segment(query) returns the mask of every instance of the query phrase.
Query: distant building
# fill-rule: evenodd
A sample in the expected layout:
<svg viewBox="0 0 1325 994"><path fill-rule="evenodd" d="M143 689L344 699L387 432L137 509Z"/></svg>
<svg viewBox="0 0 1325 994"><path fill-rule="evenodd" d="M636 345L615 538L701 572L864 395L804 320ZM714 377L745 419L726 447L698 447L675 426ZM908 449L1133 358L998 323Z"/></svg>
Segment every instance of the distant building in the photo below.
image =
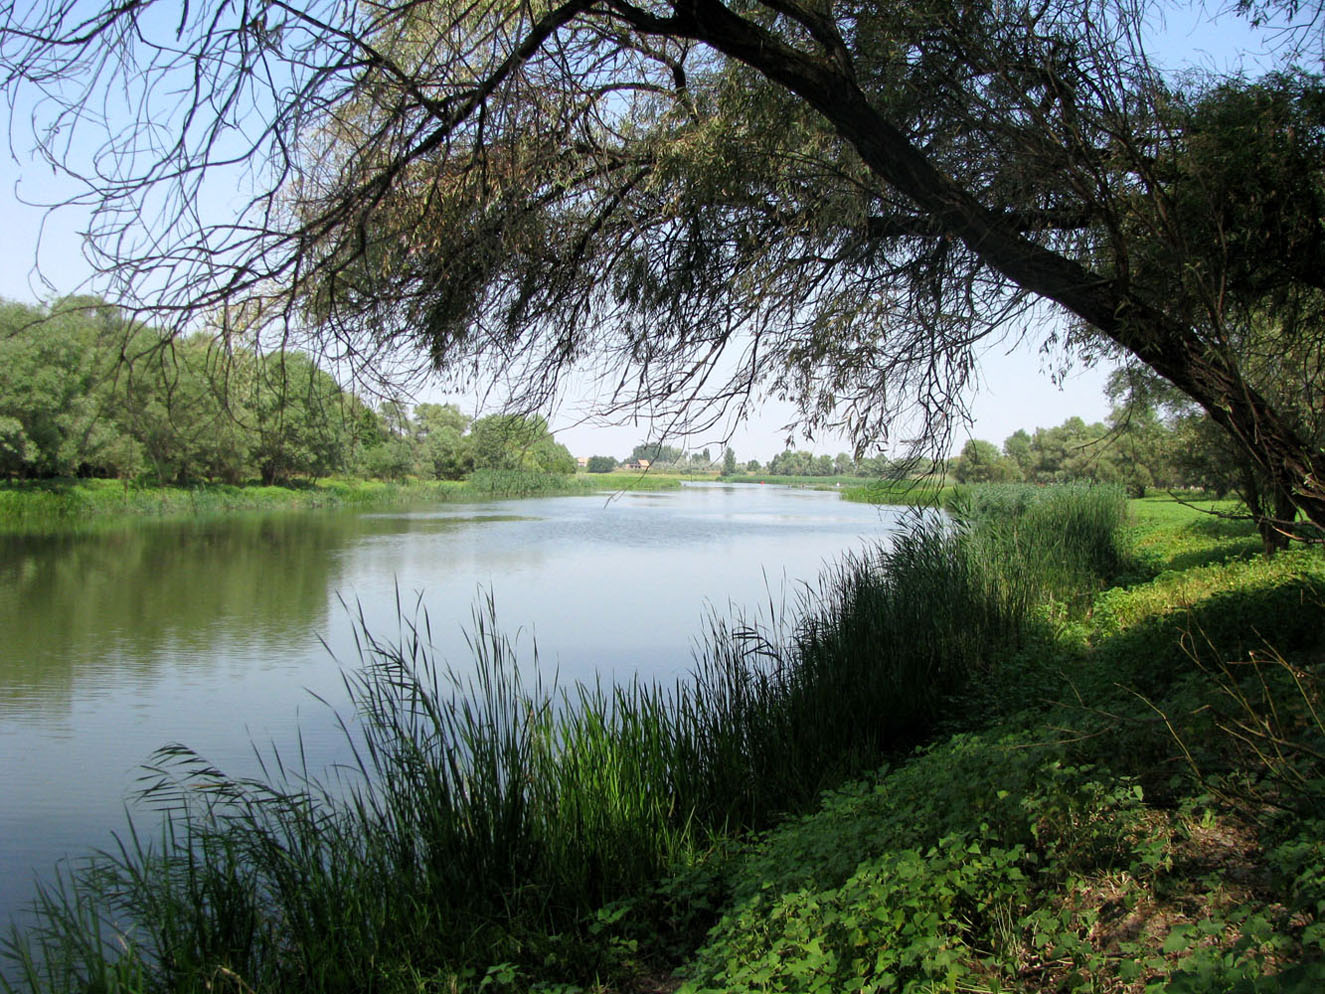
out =
<svg viewBox="0 0 1325 994"><path fill-rule="evenodd" d="M634 459L623 463L624 468L631 470L648 470L652 462L647 459Z"/></svg>

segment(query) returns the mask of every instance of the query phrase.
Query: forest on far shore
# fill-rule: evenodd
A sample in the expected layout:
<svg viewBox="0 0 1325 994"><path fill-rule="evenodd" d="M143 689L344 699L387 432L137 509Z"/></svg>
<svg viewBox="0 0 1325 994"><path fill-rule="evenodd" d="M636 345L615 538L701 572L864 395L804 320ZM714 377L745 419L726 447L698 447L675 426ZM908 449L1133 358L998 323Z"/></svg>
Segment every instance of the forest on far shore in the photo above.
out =
<svg viewBox="0 0 1325 994"><path fill-rule="evenodd" d="M170 339L158 329L135 323L117 308L95 298L65 298L44 309L5 301L0 307L0 478L98 477L171 484L207 481L235 484L256 479L267 485L339 474L394 480L413 475L434 479L461 479L477 468L573 474L576 460L552 436L543 418L495 414L472 421L454 405L419 404L410 409L390 399L374 408L339 383L305 354L290 350L262 353L232 339L223 347L209 334Z"/></svg>
<svg viewBox="0 0 1325 994"><path fill-rule="evenodd" d="M0 478L102 477L166 484L259 482L271 484L343 475L386 480L420 479L460 480L481 469L571 474L578 463L541 417L497 414L472 420L455 405L384 400L372 407L300 351L261 352L232 339L223 347L208 333L173 339L96 298L64 298L46 307L0 302ZM1254 476L1223 433L1198 407L1152 377L1125 368L1112 375L1106 391L1113 408L1104 423L1071 417L1058 426L1019 430L998 444L970 438L946 467L948 478L960 483L1092 481L1123 484L1137 497L1152 489L1199 489L1256 500ZM594 455L585 462L590 473L648 465L653 472L884 477L899 469L885 457L788 449L766 462L739 459L730 447L718 454L645 441L624 457ZM921 472L943 468L926 463Z"/></svg>

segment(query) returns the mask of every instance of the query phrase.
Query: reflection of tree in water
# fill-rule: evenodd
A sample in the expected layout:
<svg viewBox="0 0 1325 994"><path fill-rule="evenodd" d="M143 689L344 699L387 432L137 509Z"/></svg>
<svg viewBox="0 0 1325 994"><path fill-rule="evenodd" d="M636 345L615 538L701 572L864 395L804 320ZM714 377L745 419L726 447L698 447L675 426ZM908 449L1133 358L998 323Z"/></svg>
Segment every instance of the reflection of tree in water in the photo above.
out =
<svg viewBox="0 0 1325 994"><path fill-rule="evenodd" d="M31 698L32 706L68 705L79 668L111 660L128 672L141 676L165 665L164 648L177 649L179 660L205 666L217 661L207 650L219 641L267 634L286 639L321 624L329 590L339 578L337 550L366 531L402 527L399 519L375 519L354 515L293 513L182 522L147 522L100 535L5 539L0 570L0 699Z"/></svg>
<svg viewBox="0 0 1325 994"><path fill-rule="evenodd" d="M309 651L318 652L313 632L325 627L328 593L344 584L344 549L371 536L458 530L477 519L463 516L421 517L319 511L236 515L189 521L142 521L94 534L0 538L0 707L21 703L24 709L70 706L79 669L110 664L129 675L149 675L167 664L214 665L225 661L217 646L263 638L281 647L306 637ZM511 520L512 515L482 515L481 520Z"/></svg>

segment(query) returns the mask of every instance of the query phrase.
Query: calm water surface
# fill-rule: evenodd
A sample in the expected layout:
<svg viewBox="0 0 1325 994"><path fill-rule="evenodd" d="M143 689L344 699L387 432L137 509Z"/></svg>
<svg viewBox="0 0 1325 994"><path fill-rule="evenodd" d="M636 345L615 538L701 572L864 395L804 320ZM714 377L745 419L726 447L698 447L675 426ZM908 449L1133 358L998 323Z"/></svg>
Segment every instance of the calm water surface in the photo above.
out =
<svg viewBox="0 0 1325 994"><path fill-rule="evenodd" d="M690 669L693 643L710 608L724 615L780 598L846 550L860 548L896 528L902 512L840 501L836 494L768 487L711 485L617 497L565 497L434 507L398 513L301 512L182 522L145 522L93 536L0 540L0 926L31 900L35 872L48 871L59 859L113 844L111 832L123 828L141 763L166 742L184 742L230 773L254 771L253 743L291 750L299 730L314 769L344 757L330 706L344 705L341 671L357 662L347 603L382 637L397 631L397 598L409 609L422 597L439 655L460 669L468 655L463 638L479 598L491 592L502 630L517 637L523 663L531 662L536 638L541 668L558 670L560 679L676 678Z"/></svg>

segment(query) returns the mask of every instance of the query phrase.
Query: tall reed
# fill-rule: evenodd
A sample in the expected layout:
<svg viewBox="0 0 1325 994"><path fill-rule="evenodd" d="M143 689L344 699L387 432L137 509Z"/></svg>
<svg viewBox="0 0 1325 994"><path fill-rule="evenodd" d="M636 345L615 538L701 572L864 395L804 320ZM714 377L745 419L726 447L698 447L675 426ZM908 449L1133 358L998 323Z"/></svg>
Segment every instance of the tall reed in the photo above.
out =
<svg viewBox="0 0 1325 994"><path fill-rule="evenodd" d="M946 502L946 509L964 533L968 555L1000 575L999 581L1020 583L1024 588L1017 596L1035 600L1050 595L1069 599L1097 588L1122 571L1128 553L1121 533L1127 506L1124 491L1118 486L1081 483L1043 486L1024 484L992 485L955 489Z"/></svg>
<svg viewBox="0 0 1325 994"><path fill-rule="evenodd" d="M301 756L266 755L261 778L230 778L181 745L160 751L143 793L163 813L163 827L149 838L130 829L118 845L42 889L35 927L6 941L8 990L360 990L417 988L420 977L463 986L490 964L516 961L580 984L593 979L590 926L596 908L640 891L718 833L756 829L812 801L824 786L924 737L951 693L982 672L992 647L1019 639L1032 605L1063 575L1092 583L1090 570L1109 563L1109 496L1084 491L1064 496L1002 494L971 497L955 526L931 517L885 546L849 558L759 623L715 618L698 649L695 675L667 689L639 681L614 687L543 684L535 658L524 673L489 600L474 616L471 666L457 673L433 655L426 611L404 612L395 639L379 638L359 622L360 665L345 677L353 712L341 721L353 762L333 771L309 771Z"/></svg>

